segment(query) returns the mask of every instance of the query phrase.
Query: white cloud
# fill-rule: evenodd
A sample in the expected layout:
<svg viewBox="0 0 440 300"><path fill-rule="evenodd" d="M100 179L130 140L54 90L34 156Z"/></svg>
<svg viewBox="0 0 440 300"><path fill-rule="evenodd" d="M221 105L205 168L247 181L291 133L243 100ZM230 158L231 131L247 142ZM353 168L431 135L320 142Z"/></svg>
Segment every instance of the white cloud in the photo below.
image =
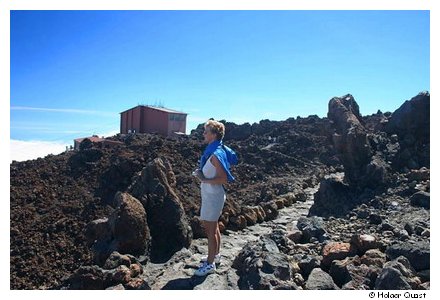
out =
<svg viewBox="0 0 440 300"><path fill-rule="evenodd" d="M72 145L72 142L54 141L37 141L39 140L29 141L16 140L10 139L10 160L23 161L33 159L40 157L44 157L49 154L59 154L66 150L66 146Z"/></svg>
<svg viewBox="0 0 440 300"><path fill-rule="evenodd" d="M110 112L95 110L71 109L72 108L44 108L38 107L16 106L11 106L10 110L26 110L30 111L49 112L64 113L83 114L100 115L109 116L113 116L118 114L114 112Z"/></svg>
<svg viewBox="0 0 440 300"><path fill-rule="evenodd" d="M44 157L49 154L59 154L66 150L66 146L73 145L73 139L70 141L49 141L33 140L27 141L11 139L10 142L10 160L22 161ZM100 137L109 137L117 134L120 130L114 130L110 131L96 134ZM78 136L77 138L90 136L93 134L85 135L83 136Z"/></svg>
<svg viewBox="0 0 440 300"><path fill-rule="evenodd" d="M42 133L42 132L46 133L57 134L80 134L86 132L85 130L68 130L56 129L56 127L46 127L26 126L15 126L11 125L11 129L26 131L28 132L31 131Z"/></svg>

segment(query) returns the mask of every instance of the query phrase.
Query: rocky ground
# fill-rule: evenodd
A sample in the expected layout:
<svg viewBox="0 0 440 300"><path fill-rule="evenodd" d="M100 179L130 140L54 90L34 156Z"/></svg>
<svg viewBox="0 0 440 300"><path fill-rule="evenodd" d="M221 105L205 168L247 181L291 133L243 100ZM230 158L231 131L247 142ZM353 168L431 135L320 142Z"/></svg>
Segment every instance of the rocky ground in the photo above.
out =
<svg viewBox="0 0 440 300"><path fill-rule="evenodd" d="M107 146L82 143L81 150L35 160L11 163L11 289L327 289L429 289L429 243L430 237L429 190L429 93L421 93L392 113L380 113L363 117L352 95L330 99L328 119L315 116L292 118L279 122L264 120L258 123L239 125L226 122L226 143L238 152L241 162L232 170L238 181L227 186L227 202L220 220L223 260L216 273L202 279L191 276L202 256L206 254L206 241L198 219L200 204L198 183L190 176L203 149L200 126L187 137L172 139L149 134L117 135L111 139L120 143Z"/></svg>

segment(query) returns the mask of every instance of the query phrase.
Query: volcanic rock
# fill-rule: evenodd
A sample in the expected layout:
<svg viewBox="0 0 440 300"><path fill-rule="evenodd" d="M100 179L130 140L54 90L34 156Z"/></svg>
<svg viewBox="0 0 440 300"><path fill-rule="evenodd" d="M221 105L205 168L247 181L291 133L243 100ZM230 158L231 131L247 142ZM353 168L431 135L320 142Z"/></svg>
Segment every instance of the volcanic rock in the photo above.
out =
<svg viewBox="0 0 440 300"><path fill-rule="evenodd" d="M356 206L359 202L353 196L349 186L339 177L332 176L321 181L318 191L314 194L314 203L311 208L309 214L311 216L313 215L325 217L332 216L344 216Z"/></svg>
<svg viewBox="0 0 440 300"><path fill-rule="evenodd" d="M409 200L410 200L411 205L421 207L428 209L430 209L430 193L429 193L421 191L412 195Z"/></svg>
<svg viewBox="0 0 440 300"><path fill-rule="evenodd" d="M147 224L146 215L145 211L141 203L135 198L126 193L117 193L114 200L118 208L112 213L106 222L99 220L89 223L86 229L86 233L88 241L93 240L92 248L95 263L102 266L110 254L114 251L138 255L145 255L149 251L150 236Z"/></svg>
<svg viewBox="0 0 440 300"><path fill-rule="evenodd" d="M337 285L335 283L330 275L319 268L314 268L309 276L307 281L304 287L308 290L335 290L339 289Z"/></svg>
<svg viewBox="0 0 440 300"><path fill-rule="evenodd" d="M141 201L147 214L148 225L151 235L151 261L166 261L177 251L184 247L189 247L192 239L192 231L179 198L172 187L175 183L175 176L169 163L164 163L163 159L157 158L146 166L128 189L129 192Z"/></svg>
<svg viewBox="0 0 440 300"><path fill-rule="evenodd" d="M334 122L336 131L333 135L333 141L336 149L340 152L345 171L346 179L349 184L355 185L359 185L366 172L366 166L370 163L372 152L367 136L367 132L362 124L358 106L352 95L348 94L344 96L332 98L329 102L328 118Z"/></svg>
<svg viewBox="0 0 440 300"><path fill-rule="evenodd" d="M302 233L302 243L308 243L313 238L315 238L321 242L328 238L326 236L326 232L325 225L322 218L314 216L308 218L302 217L298 218L297 227Z"/></svg>
<svg viewBox="0 0 440 300"><path fill-rule="evenodd" d="M402 255L408 259L414 269L418 271L430 269L430 248L428 243L416 243L403 242L397 243L392 245L387 248L386 253L389 258L394 259Z"/></svg>
<svg viewBox="0 0 440 300"><path fill-rule="evenodd" d="M293 263L291 259L285 254L280 252L275 242L267 236L262 236L258 241L249 243L245 245L242 250L233 262L233 266L237 271L240 277L239 284L240 288L253 289L273 289L278 286L285 284L284 281L288 281L292 279L292 275L300 270L299 269L298 265ZM289 283L290 288L296 285L292 282Z"/></svg>

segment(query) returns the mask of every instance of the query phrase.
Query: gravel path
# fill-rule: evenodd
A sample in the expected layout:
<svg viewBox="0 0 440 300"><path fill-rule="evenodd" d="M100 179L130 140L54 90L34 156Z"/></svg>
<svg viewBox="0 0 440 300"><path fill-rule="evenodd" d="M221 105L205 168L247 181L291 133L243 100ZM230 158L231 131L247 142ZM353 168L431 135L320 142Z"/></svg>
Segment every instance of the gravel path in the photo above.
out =
<svg viewBox="0 0 440 300"><path fill-rule="evenodd" d="M296 221L302 216L307 216L309 209L313 203L313 195L316 191L318 187L305 189L308 196L306 202L296 202L291 206L279 210L279 214L277 219L250 226L241 231L236 232L227 230L222 236L221 249L222 259L216 273L203 277L193 276L194 271L198 268L201 258L207 255L207 239L194 239L190 249L183 249L175 254L168 262L159 264L149 263L144 267L144 278L149 284L152 289L201 289L206 290L219 289L223 290L228 289L239 289L237 283L239 278L232 266L234 260L244 246L249 242L257 240L262 235L271 233L273 229L280 228L287 231L296 225Z"/></svg>

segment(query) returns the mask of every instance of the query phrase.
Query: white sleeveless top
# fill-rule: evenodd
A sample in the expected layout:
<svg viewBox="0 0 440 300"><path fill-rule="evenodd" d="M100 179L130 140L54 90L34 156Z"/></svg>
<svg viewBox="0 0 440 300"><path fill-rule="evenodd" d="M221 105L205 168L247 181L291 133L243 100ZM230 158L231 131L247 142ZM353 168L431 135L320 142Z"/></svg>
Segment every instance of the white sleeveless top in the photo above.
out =
<svg viewBox="0 0 440 300"><path fill-rule="evenodd" d="M213 184L201 182L201 187L202 191L210 193L224 193L224 190L222 184ZM210 160L211 160L212 155L207 161L202 169L202 172L205 177L205 178L210 179L214 178L216 175L216 169L215 167Z"/></svg>

